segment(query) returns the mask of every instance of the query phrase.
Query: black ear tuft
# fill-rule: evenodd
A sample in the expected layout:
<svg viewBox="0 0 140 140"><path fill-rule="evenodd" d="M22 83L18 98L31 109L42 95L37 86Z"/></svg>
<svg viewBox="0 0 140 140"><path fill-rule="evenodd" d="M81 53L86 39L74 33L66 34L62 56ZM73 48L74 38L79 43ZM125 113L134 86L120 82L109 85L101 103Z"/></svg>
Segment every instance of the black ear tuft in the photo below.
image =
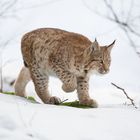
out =
<svg viewBox="0 0 140 140"><path fill-rule="evenodd" d="M115 44L116 40L115 40L108 46L111 46Z"/></svg>
<svg viewBox="0 0 140 140"><path fill-rule="evenodd" d="M94 42L97 42L98 44L96 37Z"/></svg>
<svg viewBox="0 0 140 140"><path fill-rule="evenodd" d="M111 51L114 46L114 45L116 41L115 39L111 44L107 46L108 51Z"/></svg>

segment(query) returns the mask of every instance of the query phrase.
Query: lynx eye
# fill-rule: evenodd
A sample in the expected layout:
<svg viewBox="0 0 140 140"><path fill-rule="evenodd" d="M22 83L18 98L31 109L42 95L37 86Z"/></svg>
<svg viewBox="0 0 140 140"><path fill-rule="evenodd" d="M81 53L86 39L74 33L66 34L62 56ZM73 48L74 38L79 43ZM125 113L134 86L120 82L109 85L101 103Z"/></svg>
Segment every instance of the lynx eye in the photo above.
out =
<svg viewBox="0 0 140 140"><path fill-rule="evenodd" d="M105 62L102 60L100 60L100 63L103 64Z"/></svg>

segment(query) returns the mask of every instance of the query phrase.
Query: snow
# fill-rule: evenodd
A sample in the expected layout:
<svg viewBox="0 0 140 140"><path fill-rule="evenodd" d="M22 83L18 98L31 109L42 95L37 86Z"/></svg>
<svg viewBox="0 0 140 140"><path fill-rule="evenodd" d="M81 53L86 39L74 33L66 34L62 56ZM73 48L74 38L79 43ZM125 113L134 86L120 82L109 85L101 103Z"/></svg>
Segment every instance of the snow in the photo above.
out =
<svg viewBox="0 0 140 140"><path fill-rule="evenodd" d="M20 48L20 41L23 34L34 29L44 27L53 27L83 34L93 41L96 37L101 45L110 44L115 39L117 40L115 46L112 51L112 62L109 74L102 77L93 75L90 80L90 93L91 97L96 99L99 104L99 108L94 109L81 109L62 106L58 106L32 103L23 98L15 96L0 94L0 140L104 140L140 140L140 109L135 109L134 107L125 105L125 103L130 103L122 92L111 85L110 83L113 82L122 87L126 90L130 97L132 97L139 108L140 104L140 80L139 76L140 70L139 59L132 48L131 48L125 35L116 24L97 15L87 8L83 2L86 2L93 9L105 11L104 7L102 4L102 0L88 0L90 1L82 0L60 0L51 2L50 0L43 0L49 4L34 8L18 11L18 16L20 20L10 19L1 20L1 27L0 37L2 41L12 37L11 42L3 52L0 57L3 57L3 65L10 60L15 60L3 68L3 76L12 79L16 78L23 64ZM73 101L77 99L76 93L64 93L61 88L62 84L58 79L50 78L49 89L51 94L59 97L63 100L68 98L68 101ZM33 84L31 81L27 88L28 95L34 96L39 103L40 100L35 93ZM13 91L13 89L4 83L4 90L9 91ZM26 4L30 6L33 0ZM41 1L37 0L33 2L35 4ZM116 8L120 7L116 4ZM135 41L139 43L139 40ZM138 5L139 1L137 1Z"/></svg>
<svg viewBox="0 0 140 140"><path fill-rule="evenodd" d="M19 140L17 139L24 140L66 140L64 139L71 140L101 140L105 139L110 140L139 140L140 134L139 132L140 128L140 109L135 109L134 107L125 105L123 103L123 97L120 103L109 104L105 101L100 102L99 108L87 109L82 109L63 106L48 105L44 104L33 103L21 97L16 97L18 96L0 94L0 139L3 140ZM103 99L106 97L102 96L100 97ZM111 99L111 94L110 97Z"/></svg>

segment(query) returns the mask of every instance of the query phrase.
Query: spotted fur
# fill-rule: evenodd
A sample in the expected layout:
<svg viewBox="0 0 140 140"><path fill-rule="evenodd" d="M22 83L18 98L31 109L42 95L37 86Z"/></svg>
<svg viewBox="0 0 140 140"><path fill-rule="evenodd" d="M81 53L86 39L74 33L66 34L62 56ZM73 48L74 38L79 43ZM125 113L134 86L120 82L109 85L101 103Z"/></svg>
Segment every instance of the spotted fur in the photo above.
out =
<svg viewBox="0 0 140 140"><path fill-rule="evenodd" d="M43 29L38 29L28 33L23 36L21 43L21 49L25 66L22 69L16 81L15 86L15 91L16 95L22 96L26 96L25 92L25 88L28 82L32 79L35 86L35 89L38 95L44 103L56 104L60 104L60 98L56 97L50 95L48 89L49 76L54 75L60 79L63 83L62 88L65 92L71 92L77 90L78 97L81 104L88 105L95 107L97 107L97 102L90 98L88 91L89 87L89 79L91 71L96 71L101 74L106 74L109 70L111 60L110 53L115 41L111 44L107 46L100 46L96 40L92 42L86 37L80 34L70 32L58 29L50 28L41 28Z"/></svg>

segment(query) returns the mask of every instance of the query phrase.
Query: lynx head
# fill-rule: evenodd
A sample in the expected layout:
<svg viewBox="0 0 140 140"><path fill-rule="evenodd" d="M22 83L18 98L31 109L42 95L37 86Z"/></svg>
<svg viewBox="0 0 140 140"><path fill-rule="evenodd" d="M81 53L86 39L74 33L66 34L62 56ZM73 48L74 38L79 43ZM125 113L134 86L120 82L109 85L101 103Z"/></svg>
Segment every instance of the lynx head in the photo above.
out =
<svg viewBox="0 0 140 140"><path fill-rule="evenodd" d="M85 68L87 72L95 71L95 70L100 74L105 74L109 72L109 69L111 61L111 56L110 54L113 47L115 43L115 39L110 45L104 46L100 46L97 41L96 38L95 40L90 47L85 50L84 52L85 58L88 58L86 62Z"/></svg>

